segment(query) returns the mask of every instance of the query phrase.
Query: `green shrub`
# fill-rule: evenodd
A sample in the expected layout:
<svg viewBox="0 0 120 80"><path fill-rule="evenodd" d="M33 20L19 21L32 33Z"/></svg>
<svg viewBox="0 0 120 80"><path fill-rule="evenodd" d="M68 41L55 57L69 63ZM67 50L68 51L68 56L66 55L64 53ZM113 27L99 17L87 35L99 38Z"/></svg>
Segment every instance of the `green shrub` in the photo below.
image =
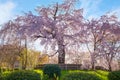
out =
<svg viewBox="0 0 120 80"><path fill-rule="evenodd" d="M0 66L0 73L2 73L2 70Z"/></svg>
<svg viewBox="0 0 120 80"><path fill-rule="evenodd" d="M42 80L50 80L48 75L43 75L43 76Z"/></svg>
<svg viewBox="0 0 120 80"><path fill-rule="evenodd" d="M5 72L0 73L0 80L7 80L7 78L10 73L9 71L5 71Z"/></svg>
<svg viewBox="0 0 120 80"><path fill-rule="evenodd" d="M93 74L82 72L75 72L73 73L68 73L68 74L64 76L63 80L101 80L99 77Z"/></svg>
<svg viewBox="0 0 120 80"><path fill-rule="evenodd" d="M56 64L48 64L46 65L45 65L43 69L43 73L44 75L48 75L49 79L53 79L57 80L57 78L60 78L61 74L61 70L59 66Z"/></svg>
<svg viewBox="0 0 120 80"><path fill-rule="evenodd" d="M34 71L20 70L22 71L16 71L12 72L8 75L7 80L41 80L40 74Z"/></svg>
<svg viewBox="0 0 120 80"><path fill-rule="evenodd" d="M7 69L3 68L0 67L0 73L7 71Z"/></svg>
<svg viewBox="0 0 120 80"><path fill-rule="evenodd" d="M110 73L109 74L108 76L109 80L120 80L120 71L114 71Z"/></svg>

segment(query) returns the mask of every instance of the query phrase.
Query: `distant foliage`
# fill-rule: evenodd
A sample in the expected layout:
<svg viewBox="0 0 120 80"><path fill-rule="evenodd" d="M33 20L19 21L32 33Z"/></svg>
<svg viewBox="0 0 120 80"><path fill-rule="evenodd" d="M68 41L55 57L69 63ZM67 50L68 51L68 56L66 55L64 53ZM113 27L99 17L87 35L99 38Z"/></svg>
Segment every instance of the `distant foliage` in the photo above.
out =
<svg viewBox="0 0 120 80"><path fill-rule="evenodd" d="M119 71L115 71L111 72L108 76L109 80L120 80L120 69Z"/></svg>
<svg viewBox="0 0 120 80"><path fill-rule="evenodd" d="M65 76L64 76L63 80L101 80L98 76L88 73L78 72L80 73L75 72L74 73L70 73Z"/></svg>
<svg viewBox="0 0 120 80"><path fill-rule="evenodd" d="M61 74L61 70L59 66L56 64L48 64L44 66L43 70L43 74L46 75L51 79L55 79L56 80L58 78L60 78Z"/></svg>

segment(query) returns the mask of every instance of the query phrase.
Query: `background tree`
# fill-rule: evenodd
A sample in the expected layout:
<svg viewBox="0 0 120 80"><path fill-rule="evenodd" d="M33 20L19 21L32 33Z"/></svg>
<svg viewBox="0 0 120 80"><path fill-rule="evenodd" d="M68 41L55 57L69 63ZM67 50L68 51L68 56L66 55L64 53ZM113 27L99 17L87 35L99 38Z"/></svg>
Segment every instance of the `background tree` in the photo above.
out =
<svg viewBox="0 0 120 80"><path fill-rule="evenodd" d="M86 30L87 33L85 37L86 37L86 41L85 39L86 42L85 43L90 54L91 59L91 63L92 69L95 69L96 58L99 56L99 49L98 49L101 43L101 42L105 36L105 31L107 30L104 30L105 25L104 24L104 23L99 20L95 20L93 19L89 22L88 23L88 28L86 29L87 31Z"/></svg>
<svg viewBox="0 0 120 80"><path fill-rule="evenodd" d="M86 43L89 52L91 56L91 61L92 69L93 69L95 68L96 58L100 57L104 52L101 51L104 51L100 49L104 49L104 47L105 45L106 44L101 42L108 41L107 39L108 37L109 36L113 34L113 30L114 32L118 32L120 31L115 31L115 29L112 28L117 28L116 30L120 30L119 29L118 25L119 26L118 22L119 23L116 16L115 15L111 15L107 14L102 16L98 19L92 19L92 20L87 22L88 24L86 25L89 27L85 30L88 30L85 32L87 32L86 36L86 40L84 41L86 41L85 45ZM112 36L111 38L108 38L112 40ZM101 45L104 45L104 46L101 47ZM110 46L109 47L110 49Z"/></svg>
<svg viewBox="0 0 120 80"><path fill-rule="evenodd" d="M26 61L26 55L22 56L24 57L23 62L23 66L26 66L27 69L32 69L36 67L37 64L38 66L39 62L39 58L41 53L37 51L29 49L28 48L27 59L27 64ZM24 51L23 54L25 54Z"/></svg>
<svg viewBox="0 0 120 80"><path fill-rule="evenodd" d="M49 62L49 56L48 55L44 53L45 54L42 54L40 55L38 60L38 64L48 64Z"/></svg>
<svg viewBox="0 0 120 80"><path fill-rule="evenodd" d="M25 48L21 46L21 51L19 51L20 46L19 46L16 44L6 44L8 45L4 45L0 47L0 63L1 61L0 66L1 68L12 69L12 70L16 68L19 69L19 68L23 69L27 69L25 68L29 69L34 68L37 64L38 66L38 63L39 59L38 61L40 54L40 52L34 50L28 49L27 60L27 64L26 61L26 49ZM26 68L23 67L27 66L26 67Z"/></svg>
<svg viewBox="0 0 120 80"><path fill-rule="evenodd" d="M5 67L9 69L14 69L14 66L15 62L19 60L20 59L19 54L19 50L18 46L14 45L16 44L12 45L8 44L10 45L3 45L0 50L1 50L0 54L1 56L1 67Z"/></svg>
<svg viewBox="0 0 120 80"><path fill-rule="evenodd" d="M102 20L103 21L107 21L106 24L107 29L105 30L107 30L105 34L106 34L106 35L103 40L102 40L100 45L99 48L99 54L101 54L101 56L105 58L108 66L108 68L111 72L112 68L112 62L115 61L115 57L117 60L117 55L119 55L120 45L120 36L117 34L120 34L120 31L117 30L120 30L120 25L117 17L114 15L108 16L110 15L105 15Z"/></svg>

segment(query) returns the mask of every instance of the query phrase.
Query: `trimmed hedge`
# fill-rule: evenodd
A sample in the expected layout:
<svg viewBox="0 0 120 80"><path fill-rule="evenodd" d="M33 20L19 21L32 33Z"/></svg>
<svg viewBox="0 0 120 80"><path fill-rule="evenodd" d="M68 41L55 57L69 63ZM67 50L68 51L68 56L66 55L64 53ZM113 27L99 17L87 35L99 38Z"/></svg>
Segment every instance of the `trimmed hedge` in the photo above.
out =
<svg viewBox="0 0 120 80"><path fill-rule="evenodd" d="M114 71L110 73L109 74L108 76L109 80L120 80L120 71Z"/></svg>
<svg viewBox="0 0 120 80"><path fill-rule="evenodd" d="M56 64L48 64L44 66L43 71L44 77L46 75L51 79L55 79L60 78L61 74L61 70L59 66Z"/></svg>
<svg viewBox="0 0 120 80"><path fill-rule="evenodd" d="M73 72L75 73L70 73L65 76L64 76L63 80L101 80L99 77L93 74L81 72Z"/></svg>
<svg viewBox="0 0 120 80"><path fill-rule="evenodd" d="M34 71L24 70L20 70L22 71L16 71L12 72L8 75L6 80L41 80L40 74Z"/></svg>

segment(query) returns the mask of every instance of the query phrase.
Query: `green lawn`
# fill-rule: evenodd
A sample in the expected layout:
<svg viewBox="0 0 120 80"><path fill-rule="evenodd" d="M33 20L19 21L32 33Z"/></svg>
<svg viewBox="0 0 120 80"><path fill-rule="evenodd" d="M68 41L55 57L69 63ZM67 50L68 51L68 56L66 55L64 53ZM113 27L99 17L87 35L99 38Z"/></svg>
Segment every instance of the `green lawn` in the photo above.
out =
<svg viewBox="0 0 120 80"><path fill-rule="evenodd" d="M108 71L97 70L95 71L90 71L78 70L69 70L67 71L62 71L62 73L61 80L62 80L62 79L67 73L78 72L84 72L94 74L98 76L103 80L108 80L108 77L107 77L109 73Z"/></svg>
<svg viewBox="0 0 120 80"><path fill-rule="evenodd" d="M61 74L62 72L60 80L61 79L62 80L64 76L68 74L68 73L79 72L84 72L94 74L100 77L101 79L102 80L108 80L108 77L107 77L109 73L108 71L97 70L95 71L91 71L79 70L62 70ZM34 70L37 72L43 75L43 74L42 70Z"/></svg>
<svg viewBox="0 0 120 80"><path fill-rule="evenodd" d="M67 77L67 80L71 79L72 80L75 78L87 78L86 76L88 76L88 78L87 80L90 78L97 76L99 77L96 77L101 79L99 80L120 80L120 71L112 71L112 72L100 70L94 70L96 71L90 70L63 70L62 69L61 74L60 80L66 80ZM11 72L13 71L7 71L0 73L0 80L8 80L5 78L10 78L8 79L15 78L10 76L11 73L14 74L13 77L15 75L16 77L16 75L21 78L20 76L22 76L22 78L30 75L21 75L23 74L20 73L19 75L19 70L17 71L18 70ZM47 77L49 76L44 76L43 78L43 71L38 69L36 70L29 70L31 71L28 70L24 72L24 69L22 73L26 74L26 72L31 74L32 74L32 75L34 79L34 75L36 79L36 76L40 79L39 77L41 77L42 80L51 80ZM18 74L15 73L16 71L17 73ZM99 79L94 79L97 80ZM21 80L20 78L19 80ZM93 78L92 80L94 80Z"/></svg>

